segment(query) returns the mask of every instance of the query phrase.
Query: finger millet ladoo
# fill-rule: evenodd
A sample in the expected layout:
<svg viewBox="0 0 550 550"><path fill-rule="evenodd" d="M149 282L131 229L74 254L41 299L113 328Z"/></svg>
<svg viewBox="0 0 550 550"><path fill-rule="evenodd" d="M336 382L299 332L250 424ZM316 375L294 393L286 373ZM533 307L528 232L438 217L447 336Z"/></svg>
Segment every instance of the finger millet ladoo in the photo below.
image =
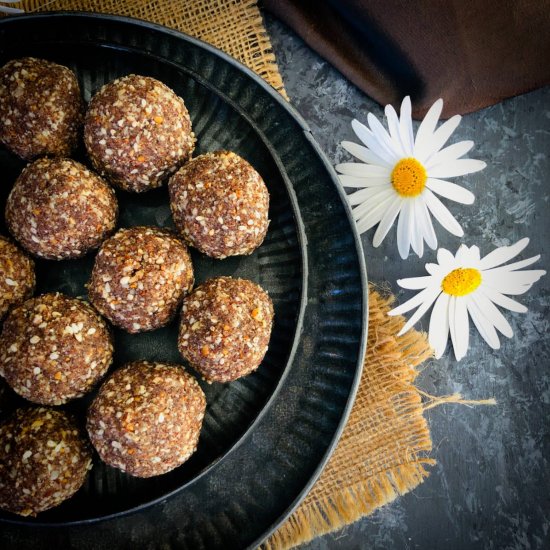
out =
<svg viewBox="0 0 550 550"><path fill-rule="evenodd" d="M24 516L32 516L58 505L78 491L85 481L87 473L92 468L92 456L90 447L72 418L63 411L39 407L31 407L17 410L0 425L0 508Z"/></svg>
<svg viewBox="0 0 550 550"><path fill-rule="evenodd" d="M9 230L16 240L30 253L43 258L55 260L77 258L98 247L101 243L115 228L118 212L118 205L114 191L104 180L81 164L70 159L41 158L25 168L17 180L8 198L6 206L6 219Z"/></svg>
<svg viewBox="0 0 550 550"><path fill-rule="evenodd" d="M196 449L206 406L205 396L196 380L180 366L171 364L151 363L143 361L128 364L117 370L101 387L88 412L87 428L91 441L103 461L132 475L139 477L150 477L168 472L186 461Z"/></svg>
<svg viewBox="0 0 550 550"><path fill-rule="evenodd" d="M32 296L35 288L35 268L33 260L5 237L0 236L0 320L2 320L12 306L19 304Z"/></svg>
<svg viewBox="0 0 550 550"><path fill-rule="evenodd" d="M194 280L191 258L184 242L177 236L166 230L154 227L135 227L128 229L121 229L104 243L97 254L89 287L89 298L98 311L115 325L131 333L153 330L167 324L174 316L184 296L191 290Z"/></svg>
<svg viewBox="0 0 550 550"><path fill-rule="evenodd" d="M32 298L11 310L4 322L0 339L0 374L17 393L31 402L47 405L59 405L86 394L106 372L111 364L113 348L110 332L106 324L93 308L80 300L57 293L51 293Z"/></svg>
<svg viewBox="0 0 550 550"><path fill-rule="evenodd" d="M88 154L95 168L112 183L127 191L141 192L161 186L164 180L190 158L195 146L195 137L192 131L190 117L182 99L163 83L153 78L136 75L128 75L105 85L92 99L85 117L84 140Z"/></svg>
<svg viewBox="0 0 550 550"><path fill-rule="evenodd" d="M249 163L233 152L219 151L201 155L193 159L181 168L169 181L170 203L175 225L189 244L209 256L220 259L235 255L248 255L261 245L267 233L268 225L269 194L263 179Z"/></svg>
<svg viewBox="0 0 550 550"><path fill-rule="evenodd" d="M201 284L184 300L178 339L178 348L183 357L209 382L229 382L246 375L257 369L263 359L268 348L274 316L272 301L266 292L258 285L248 280L225 277L218 277Z"/></svg>
<svg viewBox="0 0 550 550"><path fill-rule="evenodd" d="M68 68L45 60L33 58L22 58L10 61L0 69L0 142L23 159L32 159L41 155L68 156L75 149L82 125L84 112L84 104L75 74Z"/></svg>

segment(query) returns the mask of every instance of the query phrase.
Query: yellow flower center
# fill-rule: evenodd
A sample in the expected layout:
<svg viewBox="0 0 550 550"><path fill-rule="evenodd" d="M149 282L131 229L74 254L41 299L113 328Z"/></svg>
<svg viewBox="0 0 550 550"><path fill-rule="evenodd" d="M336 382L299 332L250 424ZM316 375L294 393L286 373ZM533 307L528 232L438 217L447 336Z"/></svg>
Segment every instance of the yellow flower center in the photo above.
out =
<svg viewBox="0 0 550 550"><path fill-rule="evenodd" d="M423 165L414 158L410 157L401 159L394 167L391 174L391 183L397 193L403 197L415 197L421 194L425 186L427 179L427 172Z"/></svg>
<svg viewBox="0 0 550 550"><path fill-rule="evenodd" d="M464 296L473 292L478 288L482 281L481 273L478 269L472 268L457 268L449 273L442 281L441 287L444 292L452 296Z"/></svg>

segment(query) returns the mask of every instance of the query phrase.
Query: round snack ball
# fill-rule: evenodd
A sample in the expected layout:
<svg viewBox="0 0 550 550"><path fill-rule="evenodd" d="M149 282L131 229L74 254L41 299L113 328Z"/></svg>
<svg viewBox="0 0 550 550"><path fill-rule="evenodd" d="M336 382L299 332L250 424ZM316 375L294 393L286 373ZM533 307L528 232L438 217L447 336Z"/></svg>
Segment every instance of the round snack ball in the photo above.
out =
<svg viewBox="0 0 550 550"><path fill-rule="evenodd" d="M85 119L84 139L87 150L94 166L114 184L127 191L142 192L160 186L164 179L190 158L195 146L195 137L192 131L190 117L182 99L163 83L153 78L136 75L128 75L105 85L91 100Z"/></svg>
<svg viewBox="0 0 550 550"><path fill-rule="evenodd" d="M191 258L186 246L177 236L166 230L154 227L134 227L129 229L121 229L113 236L103 243L96 257L89 286L89 299L98 311L115 325L131 333L154 330L169 323L174 316L184 296L191 290L194 280Z"/></svg>
<svg viewBox="0 0 550 550"><path fill-rule="evenodd" d="M274 315L272 301L263 289L251 281L226 277L211 279L200 285L184 300L178 339L178 347L181 354L202 376L208 382L230 382L248 374L257 369L263 359L268 348Z"/></svg>
<svg viewBox="0 0 550 550"><path fill-rule="evenodd" d="M20 303L32 296L35 288L35 269L33 260L5 237L0 236L0 319L1 321L11 307Z"/></svg>
<svg viewBox="0 0 550 550"><path fill-rule="evenodd" d="M261 245L266 235L269 222L268 218L269 198L267 187L258 172L246 161L234 153L225 151L219 151L198 156L182 167L169 181L170 203L175 225L187 241L197 249L209 256L220 259L235 255L248 255Z"/></svg>
<svg viewBox="0 0 550 550"><path fill-rule="evenodd" d="M83 120L84 106L78 82L74 73L66 67L45 60L28 57L10 61L0 69L0 141L9 149L24 159L31 159L41 155L69 156L76 146Z"/></svg>
<svg viewBox="0 0 550 550"><path fill-rule="evenodd" d="M40 407L17 409L0 427L0 508L24 516L32 516L58 505L75 494L84 483L87 473L92 468L92 457L90 448L73 419L66 412Z"/></svg>
<svg viewBox="0 0 550 550"><path fill-rule="evenodd" d="M179 365L143 362L130 363L117 370L101 387L88 412L87 429L91 442L104 462L137 477L149 477L165 473L184 463L196 449L206 405L206 400L203 392L196 380Z"/></svg>
<svg viewBox="0 0 550 550"><path fill-rule="evenodd" d="M0 373L17 393L32 402L48 405L59 405L86 394L105 373L111 364L113 349L110 332L106 324L91 306L77 299L68 297L58 293L51 293L32 298L10 311L4 323L0 339Z"/></svg>
<svg viewBox="0 0 550 550"><path fill-rule="evenodd" d="M17 180L8 198L6 206L6 219L8 228L12 234L26 250L39 257L56 260L80 257L98 246L115 228L118 212L118 206L114 191L105 181L78 162L68 159L42 158L26 167Z"/></svg>

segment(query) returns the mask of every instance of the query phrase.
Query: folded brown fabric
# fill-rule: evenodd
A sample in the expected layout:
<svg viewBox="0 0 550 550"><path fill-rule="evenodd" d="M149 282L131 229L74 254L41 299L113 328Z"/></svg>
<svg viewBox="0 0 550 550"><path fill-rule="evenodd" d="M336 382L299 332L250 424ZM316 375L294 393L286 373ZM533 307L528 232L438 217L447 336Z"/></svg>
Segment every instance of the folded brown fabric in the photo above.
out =
<svg viewBox="0 0 550 550"><path fill-rule="evenodd" d="M507 98L550 83L550 0L300 0L263 0L264 7L289 25L314 49L369 95L381 104L391 103L396 107L404 95L411 94L415 117L421 117L438 97L445 99L444 116L474 111Z"/></svg>

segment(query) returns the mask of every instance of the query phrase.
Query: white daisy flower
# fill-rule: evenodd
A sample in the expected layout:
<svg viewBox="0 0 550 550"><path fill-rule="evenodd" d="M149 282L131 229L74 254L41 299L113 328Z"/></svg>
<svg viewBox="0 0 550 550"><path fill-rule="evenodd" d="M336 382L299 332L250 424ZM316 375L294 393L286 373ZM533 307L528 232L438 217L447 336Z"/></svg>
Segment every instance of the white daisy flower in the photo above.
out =
<svg viewBox="0 0 550 550"><path fill-rule="evenodd" d="M385 107L389 133L371 112L367 118L370 129L356 120L352 120L352 128L366 147L347 141L342 142L342 146L363 163L343 163L336 166L343 187L359 189L348 197L359 232L362 233L379 224L373 239L373 246L378 247L388 233L398 215L397 236L399 254L404 259L408 257L410 246L421 258L425 242L433 249L437 249L437 241L430 214L449 232L459 237L463 236L463 230L452 214L436 195L464 204L474 203L474 195L462 187L441 179L469 174L483 169L487 165L481 160L460 158L474 146L473 141L462 141L443 148L461 120L459 115L454 116L435 129L444 104L442 99L437 100L430 109L421 123L415 137L413 133L410 98L406 96L402 102L399 119L391 104Z"/></svg>
<svg viewBox="0 0 550 550"><path fill-rule="evenodd" d="M497 330L510 339L513 335L512 328L497 306L516 312L525 313L527 308L506 295L519 295L528 291L546 272L542 270L518 271L540 260L540 255L507 265L501 265L517 256L527 245L530 239L524 238L513 245L498 248L481 259L478 247L461 245L454 257L448 250L442 248L437 251L437 264L426 264L427 276L397 280L398 285L406 289L422 290L416 296L390 311L388 315L400 315L418 307L398 335L405 333L418 321L435 302L429 324L429 340L437 358L441 357L446 347L449 332L457 361L465 356L469 345L469 315L483 338L492 349L499 349L500 343Z"/></svg>

